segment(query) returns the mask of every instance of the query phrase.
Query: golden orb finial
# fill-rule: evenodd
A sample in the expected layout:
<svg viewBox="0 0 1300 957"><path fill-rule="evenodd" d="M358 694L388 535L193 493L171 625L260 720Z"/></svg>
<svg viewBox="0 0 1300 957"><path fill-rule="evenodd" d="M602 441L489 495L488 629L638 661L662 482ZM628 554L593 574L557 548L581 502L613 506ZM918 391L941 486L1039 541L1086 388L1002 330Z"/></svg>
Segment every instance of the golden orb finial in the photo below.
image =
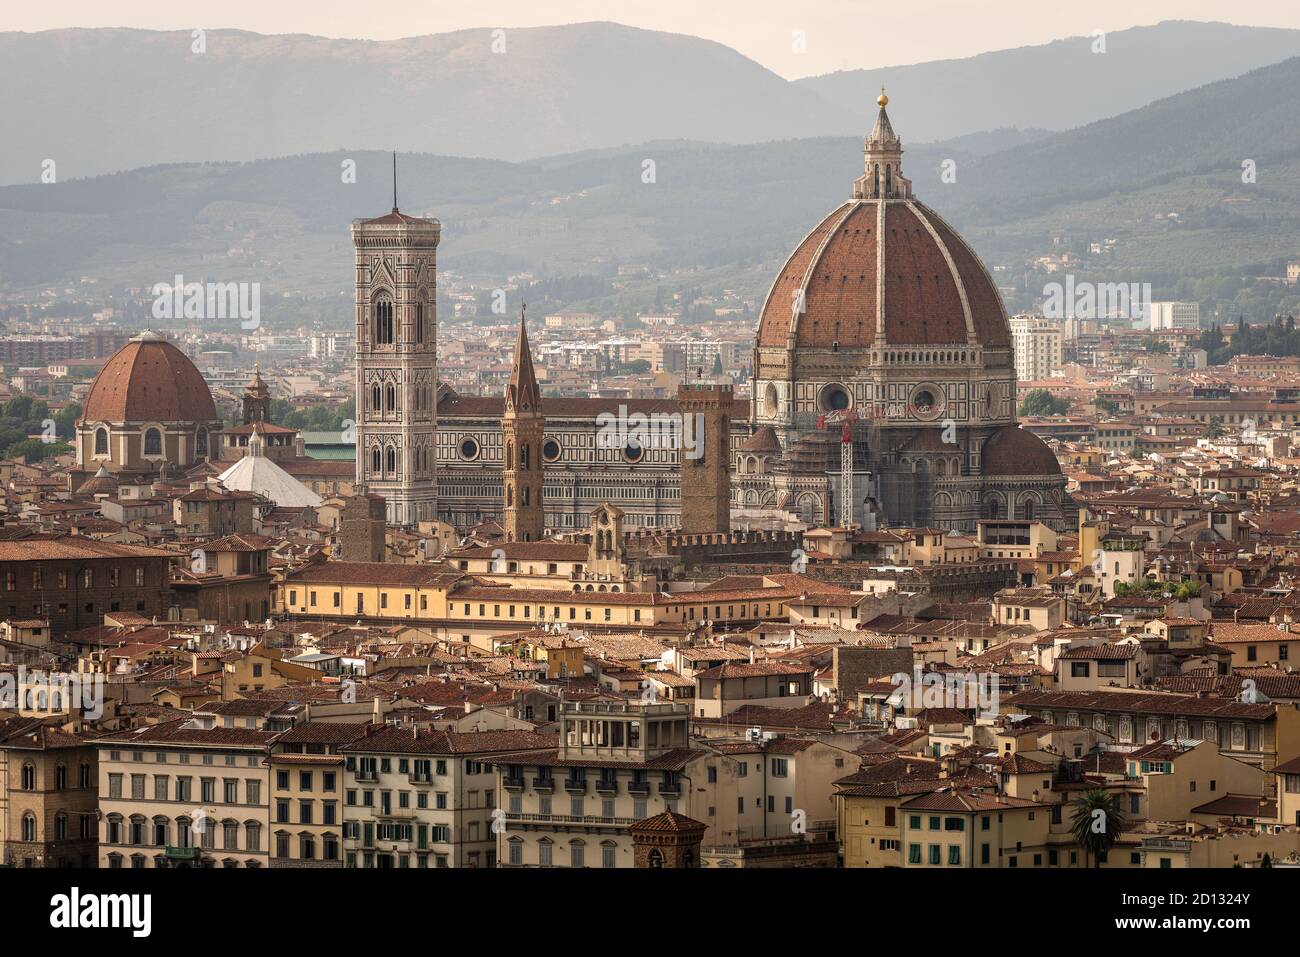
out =
<svg viewBox="0 0 1300 957"><path fill-rule="evenodd" d="M881 93L877 100L878 107L884 108L888 104L889 100L888 96L886 95L884 86L882 84Z"/></svg>

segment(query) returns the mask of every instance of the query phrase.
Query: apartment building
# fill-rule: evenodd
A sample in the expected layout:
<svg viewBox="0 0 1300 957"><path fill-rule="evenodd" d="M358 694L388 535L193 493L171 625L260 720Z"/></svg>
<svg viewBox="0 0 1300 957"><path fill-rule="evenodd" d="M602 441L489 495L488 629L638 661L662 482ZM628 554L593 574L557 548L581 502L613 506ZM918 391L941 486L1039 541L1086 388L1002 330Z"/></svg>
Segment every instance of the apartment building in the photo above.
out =
<svg viewBox="0 0 1300 957"><path fill-rule="evenodd" d="M345 756L340 749L365 736L371 726L364 722L307 721L283 732L271 746L270 763L271 867L343 867L342 851Z"/></svg>
<svg viewBox="0 0 1300 957"><path fill-rule="evenodd" d="M111 868L227 867L266 867L269 862L269 753L277 733L243 728L197 728L185 719L112 733L97 739L100 801L99 866Z"/></svg>
<svg viewBox="0 0 1300 957"><path fill-rule="evenodd" d="M1226 698L1205 698L1192 695L1109 690L1085 692L1049 691L1027 691L1002 699L999 707L1004 714L1023 713L1039 717L1046 723L1093 728L1108 735L1117 745L1139 745L1147 741L1177 738L1216 741L1221 753L1269 771L1276 765L1300 755L1300 711L1294 705L1275 703L1248 703Z"/></svg>
<svg viewBox="0 0 1300 957"><path fill-rule="evenodd" d="M1168 330L1196 330L1200 328L1199 302L1168 301L1150 302L1148 309L1151 331Z"/></svg>
<svg viewBox="0 0 1300 957"><path fill-rule="evenodd" d="M496 820L497 773L491 762L504 753L554 747L556 736L532 731L449 732L421 726L367 725L362 736L338 748L344 759L343 851L345 866L366 868L495 867L498 850L493 828Z"/></svg>
<svg viewBox="0 0 1300 957"><path fill-rule="evenodd" d="M659 625L681 625L707 618L718 623L751 624L767 620L784 621L788 618L787 603L807 588L806 584L768 579L761 588L691 592L669 595L657 592L577 591L567 588L536 588L482 583L465 573L448 573L439 566L330 561L309 564L291 572L277 586L273 610L291 617L384 623L410 622L428 630L429 637L468 642L483 650L494 651L494 638L550 622L562 622L571 626L637 631Z"/></svg>
<svg viewBox="0 0 1300 957"><path fill-rule="evenodd" d="M96 846L97 783L95 771L96 749L89 740L37 719L11 718L0 724L0 840L4 867L93 867L97 865Z"/></svg>
<svg viewBox="0 0 1300 957"><path fill-rule="evenodd" d="M679 812L714 827L722 797L710 808L697 799L695 789L716 786L729 770L719 767L716 753L690 745L688 707L676 704L595 700L565 702L560 713L559 745L496 759L497 785L506 805L496 834L498 862L504 866L631 868L635 862L631 824L667 810ZM727 795L734 806L734 790Z"/></svg>
<svg viewBox="0 0 1300 957"><path fill-rule="evenodd" d="M1054 851L1048 848L1052 807L1037 801L966 789L940 789L903 800L898 809L900 844L903 850L902 866L912 868L940 868L1037 867L1054 865Z"/></svg>
<svg viewBox="0 0 1300 957"><path fill-rule="evenodd" d="M1015 352L1015 365L1018 379L1022 381L1039 381L1049 379L1053 372L1061 368L1063 360L1062 344L1063 340L1063 330L1061 325L1042 316L1026 315L1016 315L1010 321L1011 334Z"/></svg>

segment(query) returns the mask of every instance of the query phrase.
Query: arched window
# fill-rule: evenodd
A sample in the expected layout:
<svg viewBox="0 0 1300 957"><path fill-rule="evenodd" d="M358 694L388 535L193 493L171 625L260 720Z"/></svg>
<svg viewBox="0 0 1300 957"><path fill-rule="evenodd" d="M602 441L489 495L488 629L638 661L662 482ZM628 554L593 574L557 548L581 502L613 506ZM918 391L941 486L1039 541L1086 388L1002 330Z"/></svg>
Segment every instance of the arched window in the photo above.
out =
<svg viewBox="0 0 1300 957"><path fill-rule="evenodd" d="M23 791L31 791L35 790L35 768L33 764L29 763L25 763L22 768L21 775L21 786Z"/></svg>
<svg viewBox="0 0 1300 957"><path fill-rule="evenodd" d="M374 316L373 329L374 343L378 345L391 345L394 341L394 305L390 299L382 296L375 300L373 311Z"/></svg>
<svg viewBox="0 0 1300 957"><path fill-rule="evenodd" d="M373 411L382 411L381 390L379 383L374 383L371 389L371 407Z"/></svg>
<svg viewBox="0 0 1300 957"><path fill-rule="evenodd" d="M109 433L107 428L101 427L96 429L94 439L94 455L105 455L109 454Z"/></svg>
<svg viewBox="0 0 1300 957"><path fill-rule="evenodd" d="M55 817L55 840L62 841L67 840L68 834L68 820L66 814L60 813Z"/></svg>
<svg viewBox="0 0 1300 957"><path fill-rule="evenodd" d="M1036 500L1032 497L1027 497L1022 500L1021 507L1022 514L1021 518L1027 521L1031 521L1035 519Z"/></svg>
<svg viewBox="0 0 1300 957"><path fill-rule="evenodd" d="M56 766L55 777L55 790L64 790L67 786L67 769L65 765L61 764Z"/></svg>
<svg viewBox="0 0 1300 957"><path fill-rule="evenodd" d="M386 387L387 409L394 412L398 410L397 401L397 391L394 384L390 383Z"/></svg>
<svg viewBox="0 0 1300 957"><path fill-rule="evenodd" d="M35 816L29 812L22 817L21 830L22 840L28 842L34 842L36 839L36 821Z"/></svg>
<svg viewBox="0 0 1300 957"><path fill-rule="evenodd" d="M389 447L387 451L387 467L386 471L391 474L395 474L397 470L397 452L393 447Z"/></svg>
<svg viewBox="0 0 1300 957"><path fill-rule="evenodd" d="M196 434L196 454L205 456L208 452L208 435L206 429L200 428Z"/></svg>
<svg viewBox="0 0 1300 957"><path fill-rule="evenodd" d="M159 455L163 452L161 448L162 442L162 436L161 431L155 428L150 428L145 432L144 439L144 455Z"/></svg>
<svg viewBox="0 0 1300 957"><path fill-rule="evenodd" d="M382 471L382 451L377 445L372 452L372 474L379 475Z"/></svg>
<svg viewBox="0 0 1300 957"><path fill-rule="evenodd" d="M528 443L523 443L520 447L520 469L527 471L530 467L530 447Z"/></svg>
<svg viewBox="0 0 1300 957"><path fill-rule="evenodd" d="M652 848L649 855L648 864L649 868L664 868L664 860L662 852L657 848Z"/></svg>
<svg viewBox="0 0 1300 957"><path fill-rule="evenodd" d="M418 343L424 343L424 306L423 302L418 302L416 308L415 341Z"/></svg>
<svg viewBox="0 0 1300 957"><path fill-rule="evenodd" d="M512 442L506 442L505 451L504 467L511 470L513 467L514 455L514 447Z"/></svg>

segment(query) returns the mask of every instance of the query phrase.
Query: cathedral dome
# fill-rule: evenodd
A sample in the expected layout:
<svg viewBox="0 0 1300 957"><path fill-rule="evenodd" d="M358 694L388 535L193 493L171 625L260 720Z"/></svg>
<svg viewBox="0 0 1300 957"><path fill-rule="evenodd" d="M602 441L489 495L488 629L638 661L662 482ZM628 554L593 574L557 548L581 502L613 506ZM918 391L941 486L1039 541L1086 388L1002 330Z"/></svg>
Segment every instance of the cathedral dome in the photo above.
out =
<svg viewBox="0 0 1300 957"><path fill-rule="evenodd" d="M1010 347L1009 322L1000 296L987 270L972 250L938 214L912 197L911 183L901 173L902 146L884 108L887 98L882 94L877 122L865 144L864 175L855 181L851 199L830 213L800 242L777 275L761 312L757 336L759 348L806 348L851 351L876 346L980 346L1002 349Z"/></svg>
<svg viewBox="0 0 1300 957"><path fill-rule="evenodd" d="M1058 476L1062 474L1059 463L1055 455L1042 439L1033 433L1015 426L1007 426L992 434L985 442L981 458L983 474L988 477L1001 476Z"/></svg>
<svg viewBox="0 0 1300 957"><path fill-rule="evenodd" d="M88 422L207 422L219 419L209 388L193 362L174 345L156 334L146 333L132 339L106 362L90 387L84 406L82 420Z"/></svg>
<svg viewBox="0 0 1300 957"><path fill-rule="evenodd" d="M888 346L976 344L1005 349L1010 343L1009 323L998 292L981 262L967 245L933 210L914 200L852 200L833 211L796 248L776 277L762 312L758 332L759 347L799 347L846 350L868 348L882 339ZM800 301L804 311L795 313Z"/></svg>

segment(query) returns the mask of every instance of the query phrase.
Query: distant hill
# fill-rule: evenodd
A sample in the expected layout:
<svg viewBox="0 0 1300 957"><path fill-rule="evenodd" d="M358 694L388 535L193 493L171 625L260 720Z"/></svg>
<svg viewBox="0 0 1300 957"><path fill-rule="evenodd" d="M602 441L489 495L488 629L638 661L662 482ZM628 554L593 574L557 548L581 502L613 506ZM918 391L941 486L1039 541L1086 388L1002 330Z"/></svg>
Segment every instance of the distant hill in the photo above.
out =
<svg viewBox="0 0 1300 957"><path fill-rule="evenodd" d="M874 91L885 85L892 101L909 109L908 129L913 142L942 140L1005 126L1062 131L1132 110L1152 101L1300 55L1300 31L1187 21L1168 21L1106 34L1104 53L1093 53L1094 38L1086 35L1039 45L991 52L968 58L864 70L849 70L795 81L795 85L814 92L851 113L859 127L874 114Z"/></svg>
<svg viewBox="0 0 1300 957"><path fill-rule="evenodd" d="M726 46L697 38L598 22L506 30L499 38L488 28L380 42L225 30L207 31L205 53L193 53L191 33L117 29L70 29L32 33L0 32L0 112L12 134L0 138L0 184L39 181L44 160L54 160L59 181L166 163L250 160L338 150L388 150L516 161L661 140L690 140L737 144L827 136L861 136L869 128L877 88L887 82L894 103L907 111L909 142L945 141L990 130L1067 130L1165 96L1300 54L1300 31L1173 21L1109 34L1106 54L1092 54L1088 37L952 60L788 81Z"/></svg>
<svg viewBox="0 0 1300 957"><path fill-rule="evenodd" d="M0 183L36 182L43 158L55 158L62 180L159 163L256 159L338 149L392 149L517 160L666 138L745 142L850 131L849 114L721 44L688 36L638 29L611 23L584 23L564 26L508 29L498 41L488 28L380 42L211 29L206 35L206 53L193 54L191 33L106 29L0 34L0 115L21 135L0 139Z"/></svg>
<svg viewBox="0 0 1300 957"><path fill-rule="evenodd" d="M1044 136L1007 130L949 144L911 145L909 108L891 105L891 117L905 144L904 168L920 198L950 218L1009 286L1021 281L1029 259L1057 248L1081 256L1081 267L1119 279L1169 284L1278 271L1300 249L1300 57L1230 80L1214 83L1078 129ZM399 201L405 211L438 216L444 225L440 265L482 284L502 284L521 271L544 277L614 274L621 263L685 272L661 284L671 293L696 284L762 296L782 258L823 215L844 199L861 167L861 137L831 137L732 146L672 141L582 152L519 163L416 154L399 156ZM381 214L391 206L390 158L382 152L336 152L246 163L163 165L82 181L0 188L0 291L73 285L85 277L107 285L146 287L174 275L263 282L263 296L350 295L351 259L347 227L353 217ZM646 292L630 279L616 295L631 301ZM342 183L341 163L357 162L357 183ZM1258 182L1242 182L1242 161L1255 160ZM955 183L942 181L943 161L954 161ZM646 159L654 160L654 182L643 181ZM1107 251L1090 255L1093 242Z"/></svg>

